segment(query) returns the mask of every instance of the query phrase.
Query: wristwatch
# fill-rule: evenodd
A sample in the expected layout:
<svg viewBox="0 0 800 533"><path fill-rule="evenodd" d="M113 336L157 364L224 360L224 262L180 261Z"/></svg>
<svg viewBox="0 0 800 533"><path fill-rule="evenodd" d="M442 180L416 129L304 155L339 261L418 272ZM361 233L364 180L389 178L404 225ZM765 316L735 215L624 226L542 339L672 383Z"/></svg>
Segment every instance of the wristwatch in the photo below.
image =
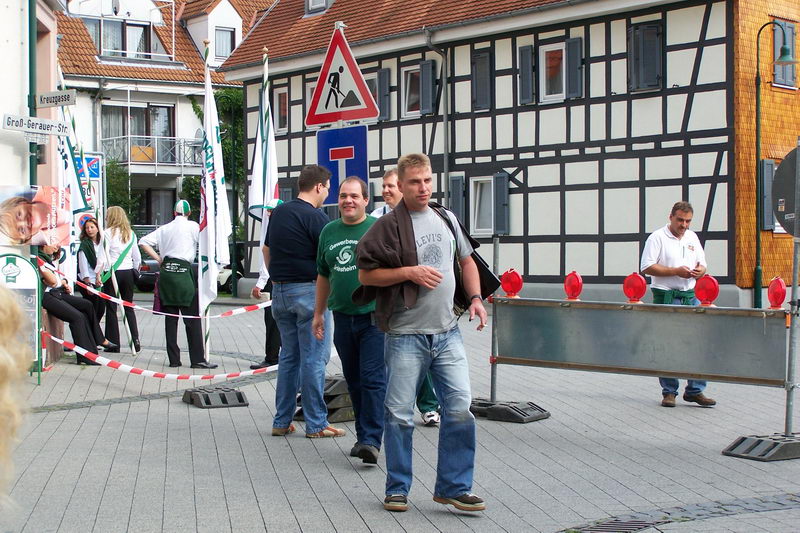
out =
<svg viewBox="0 0 800 533"><path fill-rule="evenodd" d="M483 299L481 295L479 294L475 294L470 297L470 301L474 300L472 299L477 299L482 301Z"/></svg>

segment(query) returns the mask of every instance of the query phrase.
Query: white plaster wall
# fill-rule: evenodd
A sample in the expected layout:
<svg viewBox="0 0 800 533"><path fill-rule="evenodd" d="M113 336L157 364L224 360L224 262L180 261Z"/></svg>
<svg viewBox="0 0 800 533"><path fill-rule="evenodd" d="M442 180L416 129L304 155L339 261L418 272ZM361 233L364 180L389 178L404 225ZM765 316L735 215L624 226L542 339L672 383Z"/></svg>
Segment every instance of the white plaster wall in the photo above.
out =
<svg viewBox="0 0 800 533"><path fill-rule="evenodd" d="M726 56L725 45L718 45L703 48L701 63L698 78L698 84L706 84L720 82L724 82L726 77Z"/></svg>
<svg viewBox="0 0 800 533"><path fill-rule="evenodd" d="M565 272L568 273L575 271L583 276L599 275L598 260L598 255L599 247L598 243L578 242L565 243Z"/></svg>
<svg viewBox="0 0 800 533"><path fill-rule="evenodd" d="M712 11L709 19L709 23L707 31L707 39L713 39L723 37L726 35L726 3L721 1L716 3L712 7Z"/></svg>
<svg viewBox="0 0 800 533"><path fill-rule="evenodd" d="M613 54L625 53L627 49L627 32L626 21L622 19L611 21L610 27L611 47L610 53Z"/></svg>
<svg viewBox="0 0 800 533"><path fill-rule="evenodd" d="M632 114L631 126L632 130L631 135L634 137L643 136L660 135L662 132L662 97L634 99L631 106Z"/></svg>
<svg viewBox="0 0 800 533"><path fill-rule="evenodd" d="M241 17L228 0L222 0L212 11L207 18L208 29L207 30L208 39L211 41L209 45L210 47L209 64L213 66L217 66L222 64L226 58L221 59L217 59L214 54L215 46L215 27L233 28L235 32L234 46L238 46L242 40L242 21ZM196 42L198 49L203 50L203 45L202 40Z"/></svg>
<svg viewBox="0 0 800 533"><path fill-rule="evenodd" d="M586 133L585 130L585 106L575 106L570 109L570 137L572 142L584 142Z"/></svg>
<svg viewBox="0 0 800 533"><path fill-rule="evenodd" d="M523 112L518 114L517 120L518 136L518 146L530 146L534 145L535 141L536 113L532 112Z"/></svg>
<svg viewBox="0 0 800 533"><path fill-rule="evenodd" d="M605 24L594 24L589 27L590 37L590 53L592 57L606 55L605 42Z"/></svg>
<svg viewBox="0 0 800 533"><path fill-rule="evenodd" d="M495 93L495 108L498 109L508 108L513 106L513 85L516 77L511 76L501 76L496 78Z"/></svg>
<svg viewBox="0 0 800 533"><path fill-rule="evenodd" d="M175 111L175 126L176 136L187 138L194 138L198 128L202 128L202 123L192 108L190 100L185 97L179 97L176 102ZM203 105L203 98L198 98L198 104Z"/></svg>
<svg viewBox="0 0 800 533"><path fill-rule="evenodd" d="M529 223L528 230L530 235L560 235L560 194L557 192L544 192L542 193L533 193L528 195L529 207Z"/></svg>
<svg viewBox="0 0 800 533"><path fill-rule="evenodd" d="M652 186L645 189L645 224L644 231L648 234L667 224L671 208L674 203L683 199L680 186L672 186L656 187Z"/></svg>
<svg viewBox="0 0 800 533"><path fill-rule="evenodd" d="M608 234L635 233L639 231L639 188L631 188L629 189L608 189L604 191L604 208L603 217L604 233Z"/></svg>
<svg viewBox="0 0 800 533"><path fill-rule="evenodd" d="M691 77L696 54L696 49L689 49L685 50L678 50L667 53L666 75L666 79L669 86L677 85L683 87L688 86L691 82Z"/></svg>
<svg viewBox="0 0 800 533"><path fill-rule="evenodd" d="M590 63L590 98L596 98L606 96L606 62Z"/></svg>
<svg viewBox="0 0 800 533"><path fill-rule="evenodd" d="M606 159L604 162L604 182L635 181L639 179L639 159L635 158L627 158L625 159Z"/></svg>
<svg viewBox="0 0 800 533"><path fill-rule="evenodd" d="M599 166L597 161L585 161L581 162L565 163L565 184L569 185L571 184L594 183L598 183L598 170Z"/></svg>
<svg viewBox="0 0 800 533"><path fill-rule="evenodd" d="M594 104L590 106L590 140L594 141L605 140L606 136L606 125L605 104Z"/></svg>
<svg viewBox="0 0 800 533"><path fill-rule="evenodd" d="M685 111L687 99L687 95L672 95L667 97L667 133L677 133L681 131L683 119Z"/></svg>
<svg viewBox="0 0 800 533"><path fill-rule="evenodd" d="M480 117L475 120L475 150L492 150L492 127L491 118L487 117Z"/></svg>
<svg viewBox="0 0 800 533"><path fill-rule="evenodd" d="M567 191L564 193L565 197L565 221L566 225L565 234L598 234L598 190L589 190L587 191Z"/></svg>
<svg viewBox="0 0 800 533"><path fill-rule="evenodd" d="M709 153L688 154L688 165L689 177L705 177L713 175L717 157L718 156L717 152L707 152Z"/></svg>
<svg viewBox="0 0 800 533"><path fill-rule="evenodd" d="M667 37L666 41L667 45L679 44L698 41L700 37L700 33L706 5L701 5L682 9L667 11L666 32Z"/></svg>
<svg viewBox="0 0 800 533"><path fill-rule="evenodd" d="M727 260L728 254L728 242L721 240L706 240L704 250L708 267L708 273L714 277L728 276Z"/></svg>
<svg viewBox="0 0 800 533"><path fill-rule="evenodd" d="M151 0L119 0L120 11L115 17L141 21L161 22L162 18L160 12ZM109 16L113 16L112 5L112 0L68 0L70 13L92 16L99 16L102 14Z"/></svg>
<svg viewBox="0 0 800 533"><path fill-rule="evenodd" d="M604 275L609 276L626 276L634 272L638 272L640 263L639 252L639 247L637 242L609 242L604 244Z"/></svg>
<svg viewBox="0 0 800 533"><path fill-rule="evenodd" d="M727 103L726 91L722 90L718 91L704 92L695 94L690 117L688 130L695 131L707 129L717 129L727 127L726 107Z"/></svg>
<svg viewBox="0 0 800 533"><path fill-rule="evenodd" d="M566 110L563 106L558 108L541 109L539 116L542 126L540 130L540 145L561 144L566 143Z"/></svg>
<svg viewBox="0 0 800 533"><path fill-rule="evenodd" d="M95 117L93 112L94 108L93 100L89 94L78 91L76 105L70 107L70 112L73 114L75 122L75 133L77 138L83 145L84 151L97 151L95 134L97 133L94 125Z"/></svg>
<svg viewBox="0 0 800 533"><path fill-rule="evenodd" d="M513 115L498 115L495 119L495 124L497 133L496 142L497 149L511 148L513 145L513 137L512 133L513 129Z"/></svg>
<svg viewBox="0 0 800 533"><path fill-rule="evenodd" d="M682 155L672 155L668 156L664 156L648 157L645 162L645 179L650 180L669 179L673 179L682 177Z"/></svg>
<svg viewBox="0 0 800 533"><path fill-rule="evenodd" d="M558 185L560 182L560 165L556 164L551 164L547 165L531 166L528 170L528 186L545 186Z"/></svg>
<svg viewBox="0 0 800 533"><path fill-rule="evenodd" d="M560 275L560 243L531 243L529 246L529 255L530 273L533 275Z"/></svg>
<svg viewBox="0 0 800 533"><path fill-rule="evenodd" d="M27 97L28 92L27 33L27 9L23 9L23 1L13 1L0 4L0 17L2 17L0 40L3 52L0 56L0 68L8 80L17 80L13 83L0 83L0 99L3 103L3 113L28 116ZM0 128L0 161L3 171L0 185L26 185L29 181L28 146L22 133Z"/></svg>

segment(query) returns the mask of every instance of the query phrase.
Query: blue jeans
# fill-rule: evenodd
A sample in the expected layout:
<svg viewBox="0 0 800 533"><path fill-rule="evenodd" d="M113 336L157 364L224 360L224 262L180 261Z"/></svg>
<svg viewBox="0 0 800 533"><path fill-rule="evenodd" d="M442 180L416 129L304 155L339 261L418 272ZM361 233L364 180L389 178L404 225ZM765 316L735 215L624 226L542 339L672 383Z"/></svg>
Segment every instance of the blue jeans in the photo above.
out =
<svg viewBox="0 0 800 533"><path fill-rule="evenodd" d="M380 449L384 428L383 411L386 388L386 375L384 359L384 333L373 325L370 314L349 315L333 311L334 325L333 340L340 358L355 414L355 424L358 443L370 445Z"/></svg>
<svg viewBox="0 0 800 533"><path fill-rule="evenodd" d="M662 387L662 395L671 394L677 395L679 386L679 380L675 378L670 378L660 377L659 382ZM685 395L691 396L699 394L703 392L707 385L706 381L689 379L684 390Z"/></svg>
<svg viewBox="0 0 800 533"><path fill-rule="evenodd" d="M387 373L387 386L385 406L385 427L384 440L387 469L386 494L408 494L412 481L412 442L414 405L418 389L426 373L430 371L442 411L438 448L437 474L434 495L445 498L454 497L470 492L472 488L476 442L474 417L470 411L471 397L468 364L459 327L455 326L451 330L434 335L414 334L398 335L386 334L385 357Z"/></svg>
<svg viewBox="0 0 800 533"><path fill-rule="evenodd" d="M331 322L330 311L325 314L325 338L321 342L313 335L311 325L313 318L315 299L315 283L274 283L272 313L278 325L282 342L276 389L276 411L273 423L274 428L288 428L296 410L296 395L300 389L302 396L302 404L306 433L317 433L328 426L327 409L323 396L326 366L330 358L331 346Z"/></svg>
<svg viewBox="0 0 800 533"><path fill-rule="evenodd" d="M659 382L662 388L662 395L670 394L677 395L679 386L679 380L675 378L660 377ZM684 391L686 395L691 396L702 393L706 387L707 382L703 380L693 380L689 379L685 388ZM695 297L691 304L693 306L698 306L701 302ZM662 302L654 302L658 304Z"/></svg>

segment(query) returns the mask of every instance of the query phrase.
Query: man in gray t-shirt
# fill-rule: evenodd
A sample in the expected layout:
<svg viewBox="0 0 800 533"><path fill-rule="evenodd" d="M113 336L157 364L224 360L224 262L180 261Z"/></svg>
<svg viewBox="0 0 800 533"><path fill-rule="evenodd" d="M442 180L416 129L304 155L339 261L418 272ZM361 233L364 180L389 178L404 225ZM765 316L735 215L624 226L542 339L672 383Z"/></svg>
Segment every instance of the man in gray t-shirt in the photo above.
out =
<svg viewBox="0 0 800 533"><path fill-rule="evenodd" d="M458 237L457 247L453 233L442 218L433 209L429 208L423 211L410 211L417 250L418 264L434 268L442 274L442 280L434 289L420 286L416 306L406 310L400 299L390 321L390 331L394 334L434 334L452 329L456 324L458 318L453 311L453 296L456 285L453 269L454 254L457 249L460 260L471 256L473 249L464 235L455 216L448 211L452 226L457 229Z"/></svg>
<svg viewBox="0 0 800 533"><path fill-rule="evenodd" d="M454 254L457 252L462 271L462 282L468 294L472 295L469 314L480 319L479 330L485 326L487 317L481 298L478 270L471 256L472 249L455 218L449 213L457 239L441 216L429 206L432 189L432 172L429 159L424 154L409 154L398 160L398 184L403 196L402 205L395 210L407 210L411 218L418 260L417 266L380 265L376 268L359 270L359 279L364 286L390 287L410 281L418 286L417 302L408 308L399 303L389 319L384 351L387 374L384 433L387 472L385 508L390 511L406 511L408 506L407 498L412 482L412 447L414 401L425 374L430 371L443 410L439 441L439 454L433 500L439 503L452 505L462 511L481 511L485 509L485 501L472 493L475 447L475 420L470 411L471 397L468 364L453 305L455 287ZM369 240L369 232L361 241Z"/></svg>

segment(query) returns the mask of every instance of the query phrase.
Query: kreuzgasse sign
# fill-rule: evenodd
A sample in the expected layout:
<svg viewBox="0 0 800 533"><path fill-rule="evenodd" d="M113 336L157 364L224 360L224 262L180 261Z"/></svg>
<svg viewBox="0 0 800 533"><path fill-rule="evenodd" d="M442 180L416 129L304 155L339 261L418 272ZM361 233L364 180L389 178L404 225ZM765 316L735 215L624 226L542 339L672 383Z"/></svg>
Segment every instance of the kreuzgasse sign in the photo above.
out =
<svg viewBox="0 0 800 533"><path fill-rule="evenodd" d="M3 129L21 131L31 133L50 135L64 136L68 135L69 129L67 122L50 120L42 118L5 114L3 118Z"/></svg>
<svg viewBox="0 0 800 533"><path fill-rule="evenodd" d="M37 95L37 108L42 108L62 106L75 105L76 103L77 92L74 88L69 90L59 91L44 93Z"/></svg>

